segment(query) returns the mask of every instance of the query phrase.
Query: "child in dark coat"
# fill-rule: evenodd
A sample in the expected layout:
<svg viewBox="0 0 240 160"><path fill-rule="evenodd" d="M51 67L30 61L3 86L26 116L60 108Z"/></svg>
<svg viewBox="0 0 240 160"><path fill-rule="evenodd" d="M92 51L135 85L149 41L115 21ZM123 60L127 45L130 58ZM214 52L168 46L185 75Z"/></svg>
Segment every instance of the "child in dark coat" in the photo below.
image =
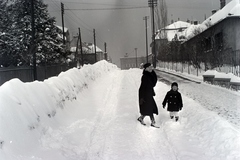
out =
<svg viewBox="0 0 240 160"><path fill-rule="evenodd" d="M164 109L166 105L167 102L168 104L167 110L168 110L170 114L170 118L173 119L175 116L175 120L178 121L179 117L178 113L182 108L183 107L181 93L178 92L178 84L175 82L173 82L171 86L171 90L167 92L167 93L162 104Z"/></svg>

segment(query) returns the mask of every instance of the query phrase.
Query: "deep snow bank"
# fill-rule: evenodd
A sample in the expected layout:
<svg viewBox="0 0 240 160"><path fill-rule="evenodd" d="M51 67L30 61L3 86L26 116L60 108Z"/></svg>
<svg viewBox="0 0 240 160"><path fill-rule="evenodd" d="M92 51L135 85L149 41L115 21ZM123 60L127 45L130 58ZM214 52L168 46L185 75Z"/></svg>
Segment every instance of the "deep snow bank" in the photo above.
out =
<svg viewBox="0 0 240 160"><path fill-rule="evenodd" d="M85 65L80 69L74 68L59 74L59 76L50 78L42 82L38 81L28 83L24 83L17 79L13 79L3 84L0 88L0 159L17 159L17 157L6 157L10 155L20 155L24 148L28 149L30 154L34 155L31 150L31 147L33 151L40 136L45 130L44 128L50 125L54 126L59 121L53 117L60 111L64 109L69 101L74 101L79 93L90 85L94 81L98 78L111 71L119 69L116 66L105 61L101 61L93 65ZM25 159L26 157L19 158Z"/></svg>

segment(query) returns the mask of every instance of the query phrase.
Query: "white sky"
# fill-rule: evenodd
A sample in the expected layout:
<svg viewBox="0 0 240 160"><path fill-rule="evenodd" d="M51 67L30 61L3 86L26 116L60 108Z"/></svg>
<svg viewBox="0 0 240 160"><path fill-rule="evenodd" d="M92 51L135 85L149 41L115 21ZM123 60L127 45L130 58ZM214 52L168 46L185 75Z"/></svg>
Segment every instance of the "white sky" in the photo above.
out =
<svg viewBox="0 0 240 160"><path fill-rule="evenodd" d="M147 160L151 159L156 160L162 159L167 160L200 160L207 159L230 160L236 160L240 159L240 130L239 121L240 110L238 106L240 102L240 93L204 83L199 84L189 83L183 81L179 82L179 87L182 94L184 107L180 114L180 120L177 122L170 120L168 112L162 108L161 104L166 93L170 88L168 85L158 82L155 88L156 95L155 98L159 111L159 115L155 117L160 129L150 127L150 122L149 118L144 119L148 126L143 126L136 120L139 115L138 102L138 91L142 74L142 70L138 69L122 70L111 64L105 61L101 61L93 65L86 65L80 69L72 69L66 72L61 73L58 77L53 77L43 82L22 83L17 78L7 82L0 87L0 143L0 159L3 160L77 160L81 159L98 160L104 160L108 159L115 160Z"/></svg>

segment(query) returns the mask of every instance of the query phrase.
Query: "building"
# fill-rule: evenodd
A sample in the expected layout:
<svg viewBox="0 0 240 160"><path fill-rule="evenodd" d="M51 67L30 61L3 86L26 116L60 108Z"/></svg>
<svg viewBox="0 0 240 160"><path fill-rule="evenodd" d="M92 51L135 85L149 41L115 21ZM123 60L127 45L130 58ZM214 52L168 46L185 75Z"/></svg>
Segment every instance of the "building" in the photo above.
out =
<svg viewBox="0 0 240 160"><path fill-rule="evenodd" d="M142 57L128 57L127 56L120 58L121 68L123 70L124 70L132 68L141 68L141 64L147 63L146 62L146 57L140 56ZM149 55L148 58L148 62L152 63L152 55Z"/></svg>
<svg viewBox="0 0 240 160"><path fill-rule="evenodd" d="M233 0L225 6L221 6L221 9L217 11L211 16L204 21L201 25L201 32L194 36L189 39L182 44L182 51L190 53L191 60L194 59L199 62L204 62L206 69L218 67L222 65L231 65L235 66L240 65L240 33L240 0ZM185 60L189 59L185 55ZM221 1L222 5L226 3Z"/></svg>
<svg viewBox="0 0 240 160"><path fill-rule="evenodd" d="M98 61L102 60L106 58L106 54L104 54L104 53L100 48L96 46L96 56L95 53L95 48L94 44L85 42L82 43L83 55L81 55L81 47L79 43L78 50L77 52L76 48L77 50L76 44L77 46L77 38L79 37L74 37L72 41L71 42L71 52L72 57L77 59L78 60L80 64L93 64L97 61Z"/></svg>

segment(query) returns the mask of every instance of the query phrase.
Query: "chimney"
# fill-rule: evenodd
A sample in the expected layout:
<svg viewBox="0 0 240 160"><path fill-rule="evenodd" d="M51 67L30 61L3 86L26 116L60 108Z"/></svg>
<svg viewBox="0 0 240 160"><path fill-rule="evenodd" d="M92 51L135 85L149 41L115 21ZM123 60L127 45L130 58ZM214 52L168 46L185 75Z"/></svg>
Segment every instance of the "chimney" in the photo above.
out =
<svg viewBox="0 0 240 160"><path fill-rule="evenodd" d="M198 21L196 19L193 23L194 25L198 25Z"/></svg>
<svg viewBox="0 0 240 160"><path fill-rule="evenodd" d="M220 9L222 9L226 4L226 0L220 0Z"/></svg>
<svg viewBox="0 0 240 160"><path fill-rule="evenodd" d="M216 10L212 10L212 15L216 13L218 11Z"/></svg>

